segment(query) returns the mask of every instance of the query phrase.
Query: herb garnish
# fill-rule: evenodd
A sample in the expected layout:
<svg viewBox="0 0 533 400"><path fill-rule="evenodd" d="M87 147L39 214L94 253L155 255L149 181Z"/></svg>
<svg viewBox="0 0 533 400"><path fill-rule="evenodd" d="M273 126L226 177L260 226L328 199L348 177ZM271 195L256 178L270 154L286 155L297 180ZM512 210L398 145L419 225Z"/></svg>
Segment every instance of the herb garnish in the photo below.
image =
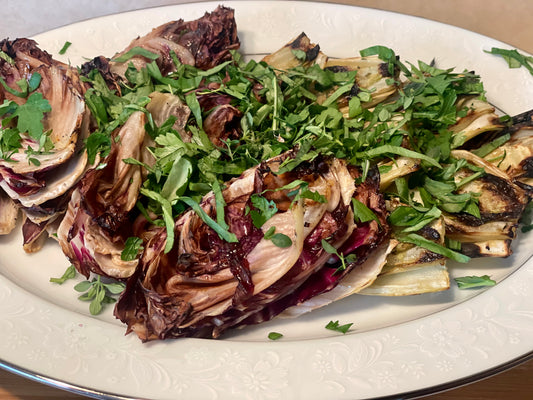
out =
<svg viewBox="0 0 533 400"><path fill-rule="evenodd" d="M527 69L532 76L533 74L533 57L522 54L515 49L510 50L493 47L490 51L485 50L486 53L502 56L508 64L509 68L516 68L523 67Z"/></svg>
<svg viewBox="0 0 533 400"><path fill-rule="evenodd" d="M350 254L346 256L344 256L344 254L338 252L338 251L334 246L329 243L328 243L326 239L322 239L321 242L322 248L328 253L337 256L340 260L341 264L337 269L335 272L339 272L343 271L347 268L347 264L354 262L356 260L356 256L354 254Z"/></svg>
<svg viewBox="0 0 533 400"><path fill-rule="evenodd" d="M466 289L482 287L493 286L497 283L487 275L481 276L468 276L456 278L454 279L458 285L459 289Z"/></svg>
<svg viewBox="0 0 533 400"><path fill-rule="evenodd" d="M100 275L90 281L84 281L77 284L74 289L79 292L86 292L81 295L78 298L83 301L90 301L89 310L92 316L101 313L105 304L115 303L116 299L111 296L120 294L125 288L125 284L120 282L115 282L105 283L102 281Z"/></svg>
<svg viewBox="0 0 533 400"><path fill-rule="evenodd" d="M151 60L155 60L160 57L159 56L158 54L152 52L141 47L134 47L122 55L112 60L115 62L120 63L121 63L125 62L136 56L141 56L147 58Z"/></svg>
<svg viewBox="0 0 533 400"><path fill-rule="evenodd" d="M296 149L296 155L282 163L276 173L283 174L321 155L342 158L363 170L363 181L372 165L399 156L421 160L421 171L397 193L408 208L403 208L392 214L389 222L402 230L402 239L463 262L466 256L412 234L440 216L440 212L480 214L475 193L458 193L459 185L452 180L456 171L467 166L450 158L451 151L462 139L447 129L468 111L456 107L457 98L464 95L484 97L484 89L477 75L466 71L457 73L450 69L438 69L430 63L403 64L390 48L375 46L361 51L362 56L378 55L387 65L390 76L388 83L398 88L398 96L369 107L374 94L363 88L353 93L356 71L337 71L304 64L286 71L277 70L263 63L255 61L244 62L237 52L233 59L206 71L182 64L173 56L176 71L164 76L154 61L139 71L129 67L119 96L108 88L100 74L93 71L86 80L93 86L86 93L87 103L100 128L87 140L87 148L91 161L98 153L105 155L110 150L110 133L122 124L134 110L141 110L148 115L147 131L157 145L151 150L156 161L153 167L144 166L148 174L141 190L138 208L155 213L167 231L166 252L172 248L174 239L174 220L190 206L224 241L237 241L224 220L224 206L219 185L266 160L289 150ZM208 112L200 107L200 96L218 92L229 98L232 105L242 113L240 138L226 140L219 148L210 141L204 129ZM175 119L170 118L160 126L156 126L144 108L152 91L170 93L190 108L186 129L192 140L186 142L174 128ZM247 211L254 225L260 229L278 210L275 203L260 193L252 195ZM325 196L308 189L308 182L298 181L283 188L294 202L306 199L322 202ZM201 198L211 190L215 193L216 219L211 218L199 206ZM354 201L352 206L359 222L378 220L368 208ZM264 235L281 247L290 245L290 238L270 228ZM136 48L114 61L125 62L127 57L140 56L153 60L157 57ZM415 191L419 192L425 204L414 204L411 195ZM395 80L395 74L399 69L407 80L400 86ZM348 260L329 248L327 242L324 248L340 258L342 264ZM395 182L398 189L402 184L400 179ZM343 112L340 107L341 102L347 106Z"/></svg>
<svg viewBox="0 0 533 400"><path fill-rule="evenodd" d="M283 336L283 334L276 332L269 332L268 337L268 339L273 340L278 340L282 338Z"/></svg>
<svg viewBox="0 0 533 400"><path fill-rule="evenodd" d="M72 44L72 43L68 41L67 40L59 51L60 56L61 55L64 55L68 49Z"/></svg>
<svg viewBox="0 0 533 400"><path fill-rule="evenodd" d="M330 321L325 327L326 329L331 330L345 334L347 333L353 324L354 323L343 324L345 325L340 325L338 320L336 321Z"/></svg>
<svg viewBox="0 0 533 400"><path fill-rule="evenodd" d="M123 251L121 253L121 260L126 261L131 261L136 259L139 253L143 250L143 245L142 247L143 242L141 238L135 237L130 237L126 240Z"/></svg>
<svg viewBox="0 0 533 400"><path fill-rule="evenodd" d="M76 269L75 269L74 265L70 265L65 271L61 277L59 278L50 278L50 282L56 283L61 285L62 284L68 280L76 277L77 273Z"/></svg>

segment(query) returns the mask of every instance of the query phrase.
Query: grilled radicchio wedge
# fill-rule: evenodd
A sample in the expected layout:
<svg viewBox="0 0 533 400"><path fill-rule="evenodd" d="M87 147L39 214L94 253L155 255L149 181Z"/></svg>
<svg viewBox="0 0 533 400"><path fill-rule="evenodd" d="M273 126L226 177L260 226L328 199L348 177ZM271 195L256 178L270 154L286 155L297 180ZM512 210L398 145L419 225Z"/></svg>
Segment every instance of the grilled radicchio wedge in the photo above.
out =
<svg viewBox="0 0 533 400"><path fill-rule="evenodd" d="M229 50L238 49L240 45L233 10L220 5L216 10L196 20L186 22L181 19L167 23L156 28L146 35L133 40L127 48L114 56L110 64L111 72L124 78L128 66L131 62L135 68L140 69L150 62L149 55L138 50L143 49L158 56L156 62L163 76L176 70L173 58L173 53L182 64L192 65L205 70L213 67L231 58Z"/></svg>
<svg viewBox="0 0 533 400"><path fill-rule="evenodd" d="M144 341L187 336L216 338L229 328L266 321L288 308L334 288L344 277L355 271L388 236L384 202L379 190L379 175L375 171L361 184L355 184L361 173L341 160L319 158L310 163L301 164L290 172L277 173L280 164L290 155L285 154L244 172L240 177L229 182L223 191L225 221L236 240L223 240L196 211L189 210L175 221L176 245L165 255L166 230L160 227L147 244L141 262L115 307L115 315ZM361 224L354 214L351 202L362 203L375 213L376 219ZM213 220L217 220L215 195L211 192L202 199L200 206ZM332 248L337 249L339 254L334 255ZM377 276L379 268L372 275Z"/></svg>
<svg viewBox="0 0 533 400"><path fill-rule="evenodd" d="M141 166L123 162L130 157L142 162L142 150L145 139L145 113L135 112L129 118L125 124L115 132L111 152L103 161L104 168L92 169L86 173L73 193L66 213L57 232L57 236L63 251L79 272L88 277L91 272L114 278L127 278L132 274L137 264L137 260L123 261L121 255L124 245L131 232L131 225L128 215L136 203L142 181Z"/></svg>
<svg viewBox="0 0 533 400"><path fill-rule="evenodd" d="M0 155L0 187L24 212L27 219L25 223L24 248L28 251L38 250L46 236L46 230L64 212L72 186L76 183L85 171L87 166L87 157L83 154L79 154L88 130L89 114L86 110L83 95L83 89L76 69L55 60L46 52L38 48L37 43L29 39L18 39L13 41L6 40L0 41L0 49L4 57L0 59L0 77L2 81L0 88L0 98L3 102L1 116L3 129L10 134L10 149L4 149Z"/></svg>

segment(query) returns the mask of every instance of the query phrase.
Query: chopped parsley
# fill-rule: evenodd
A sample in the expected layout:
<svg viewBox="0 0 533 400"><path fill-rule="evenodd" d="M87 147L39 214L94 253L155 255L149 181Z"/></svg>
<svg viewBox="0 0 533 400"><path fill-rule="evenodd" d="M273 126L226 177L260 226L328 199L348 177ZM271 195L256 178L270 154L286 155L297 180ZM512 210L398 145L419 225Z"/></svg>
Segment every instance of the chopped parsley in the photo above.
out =
<svg viewBox="0 0 533 400"><path fill-rule="evenodd" d="M370 107L374 94L366 89L353 90L356 71L323 69L316 65L302 65L282 72L255 60L245 62L236 52L233 59L206 71L182 64L174 56L175 71L164 76L153 61L139 71L130 66L121 85L121 96L109 88L101 75L94 70L85 80L92 86L86 93L87 104L98 124L98 129L86 142L90 160L109 153L112 131L121 126L134 111L139 110L148 114L147 130L156 145L150 150L155 159L154 166L145 166L147 173L138 203L138 208L154 214L167 231L166 252L174 245L174 220L190 206L224 241L236 242L225 221L223 200L220 184L240 175L245 170L290 150L296 154L282 163L275 174L283 174L320 156L341 158L362 169L362 182L372 166L398 156L420 160L421 168L402 186L402 179L396 180L397 194L407 205L391 215L390 221L403 231L401 240L432 249L456 260L465 261L466 257L448 248L429 241L413 233L440 216L441 212L457 213L464 212L479 217L476 193L457 193L459 185L452 180L459 169L472 167L451 158L451 150L462 140L447 129L469 110L456 107L457 99L466 95L484 99L484 88L478 76L471 72L437 68L430 63L403 64L392 50L381 45L361 50L362 57L376 55L384 61L391 76L387 82L398 90L398 95ZM200 106L204 95L222 95L240 112L239 137L226 139L221 146L215 146L208 137L205 124L210 112ZM191 110L185 128L191 140L184 140L175 128L176 117L156 126L145 108L153 91L169 93ZM251 196L246 210L256 228L261 228L278 210L275 202L258 193ZM310 189L307 182L297 180L282 188L294 202L303 199L324 202L325 196ZM361 203L353 200L352 205L357 223L378 219L373 212ZM210 191L215 194L216 218L211 218L199 205L202 197ZM264 236L281 248L292 245L290 237L269 229ZM157 55L135 48L113 61L126 62L130 57L141 56L154 61ZM342 271L351 259L332 250L326 241L323 249L340 258ZM402 71L406 81L401 87L395 81L395 72ZM416 191L420 192L424 205L414 202L411 195ZM341 111L341 103L348 107Z"/></svg>
<svg viewBox="0 0 533 400"><path fill-rule="evenodd" d="M349 323L341 325L340 325L338 320L336 321L330 321L325 327L326 329L342 333L342 334L346 334L349 330L352 327L353 323Z"/></svg>

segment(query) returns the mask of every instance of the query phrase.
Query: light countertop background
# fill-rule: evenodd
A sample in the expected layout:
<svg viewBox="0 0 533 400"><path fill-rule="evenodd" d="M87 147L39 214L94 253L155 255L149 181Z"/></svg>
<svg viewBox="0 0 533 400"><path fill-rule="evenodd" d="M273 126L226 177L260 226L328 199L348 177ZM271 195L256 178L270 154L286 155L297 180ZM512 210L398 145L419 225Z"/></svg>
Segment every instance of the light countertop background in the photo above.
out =
<svg viewBox="0 0 533 400"><path fill-rule="evenodd" d="M330 3L348 4L387 10L421 17L457 26L495 38L517 48L533 54L533 1L528 0L329 0ZM7 38L27 37L74 22L104 15L142 8L190 2L175 0L2 0L0 10L0 39ZM510 370L482 381L443 393L430 396L427 400L494 400L498 399L524 400L533 398L533 360ZM32 400L83 399L84 397L39 384L0 369L0 400Z"/></svg>

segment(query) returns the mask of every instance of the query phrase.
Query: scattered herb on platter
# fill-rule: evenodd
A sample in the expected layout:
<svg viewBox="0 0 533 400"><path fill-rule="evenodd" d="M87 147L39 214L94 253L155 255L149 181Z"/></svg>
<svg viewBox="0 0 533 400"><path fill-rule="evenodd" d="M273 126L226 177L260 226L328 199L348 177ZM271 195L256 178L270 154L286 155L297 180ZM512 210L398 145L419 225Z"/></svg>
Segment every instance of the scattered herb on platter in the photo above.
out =
<svg viewBox="0 0 533 400"><path fill-rule="evenodd" d="M268 337L268 339L273 340L273 341L281 339L283 336L283 334L276 332L269 332Z"/></svg>
<svg viewBox="0 0 533 400"><path fill-rule="evenodd" d="M518 68L523 67L527 69L532 76L533 74L533 57L525 55L519 52L515 49L505 49L493 47L490 51L485 50L486 53L502 56L508 64L509 68Z"/></svg>
<svg viewBox="0 0 533 400"><path fill-rule="evenodd" d="M63 55L67 52L68 48L73 44L67 40L59 51L58 53L61 55Z"/></svg>
<svg viewBox="0 0 533 400"><path fill-rule="evenodd" d="M460 290L461 289L467 289L483 287L492 286L496 285L496 282L487 275L481 276L467 276L463 277L455 278L455 280Z"/></svg>
<svg viewBox="0 0 533 400"><path fill-rule="evenodd" d="M77 272L74 265L70 265L65 271L61 277L59 278L50 278L50 282L56 283L58 284L62 284L68 280L71 279L75 278L77 276Z"/></svg>
<svg viewBox="0 0 533 400"><path fill-rule="evenodd" d="M110 304L115 302L117 300L112 296L121 294L125 288L125 284L121 282L111 282L107 283L103 282L100 276L98 276L89 281L83 281L77 284L74 288L76 291L84 293L77 298L83 301L90 301L89 310L92 315L97 315L101 313L105 304Z"/></svg>
<svg viewBox="0 0 533 400"><path fill-rule="evenodd" d="M336 321L330 321L325 327L326 329L346 334L349 330L352 327L353 323L349 323L341 325L340 325L338 320Z"/></svg>

